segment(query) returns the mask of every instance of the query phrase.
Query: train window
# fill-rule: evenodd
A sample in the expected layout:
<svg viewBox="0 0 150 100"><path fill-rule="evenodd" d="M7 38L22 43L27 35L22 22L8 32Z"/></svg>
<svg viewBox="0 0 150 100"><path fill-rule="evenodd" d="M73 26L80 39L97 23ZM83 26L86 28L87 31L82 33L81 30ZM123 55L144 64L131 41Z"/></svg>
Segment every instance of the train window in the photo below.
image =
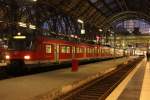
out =
<svg viewBox="0 0 150 100"><path fill-rule="evenodd" d="M86 53L90 53L88 51L88 48L86 48Z"/></svg>
<svg viewBox="0 0 150 100"><path fill-rule="evenodd" d="M67 53L70 53L70 47L68 45L67 50L66 54Z"/></svg>
<svg viewBox="0 0 150 100"><path fill-rule="evenodd" d="M86 47L83 48L83 53L86 53Z"/></svg>
<svg viewBox="0 0 150 100"><path fill-rule="evenodd" d="M89 47L89 53L91 53L91 49Z"/></svg>
<svg viewBox="0 0 150 100"><path fill-rule="evenodd" d="M69 46L62 46L61 49L61 53L70 53L71 51L71 47Z"/></svg>
<svg viewBox="0 0 150 100"><path fill-rule="evenodd" d="M78 53L81 53L81 49L80 47Z"/></svg>
<svg viewBox="0 0 150 100"><path fill-rule="evenodd" d="M90 52L92 55L93 50L92 52L92 48L90 48Z"/></svg>
<svg viewBox="0 0 150 100"><path fill-rule="evenodd" d="M91 47L91 53L93 53L93 49Z"/></svg>
<svg viewBox="0 0 150 100"><path fill-rule="evenodd" d="M66 53L66 46L62 46L61 49L61 53Z"/></svg>
<svg viewBox="0 0 150 100"><path fill-rule="evenodd" d="M88 48L88 53L90 53L90 48Z"/></svg>
<svg viewBox="0 0 150 100"><path fill-rule="evenodd" d="M77 47L76 49L76 53L79 53L79 48Z"/></svg>
<svg viewBox="0 0 150 100"><path fill-rule="evenodd" d="M51 51L52 46L50 45L46 45L46 53L52 53L52 49Z"/></svg>
<svg viewBox="0 0 150 100"><path fill-rule="evenodd" d="M91 48L89 48L89 53L92 53Z"/></svg>
<svg viewBox="0 0 150 100"><path fill-rule="evenodd" d="M101 49L99 47L99 55L101 53Z"/></svg>
<svg viewBox="0 0 150 100"><path fill-rule="evenodd" d="M81 53L84 53L84 48L81 48Z"/></svg>
<svg viewBox="0 0 150 100"><path fill-rule="evenodd" d="M72 53L75 53L75 47L72 47Z"/></svg>
<svg viewBox="0 0 150 100"><path fill-rule="evenodd" d="M94 48L91 48L91 53L94 53Z"/></svg>
<svg viewBox="0 0 150 100"><path fill-rule="evenodd" d="M8 49L13 50L32 50L35 48L33 48L35 44L33 41L34 40L24 39L12 39L8 41Z"/></svg>
<svg viewBox="0 0 150 100"><path fill-rule="evenodd" d="M95 48L95 54L99 53L98 52L97 48Z"/></svg>

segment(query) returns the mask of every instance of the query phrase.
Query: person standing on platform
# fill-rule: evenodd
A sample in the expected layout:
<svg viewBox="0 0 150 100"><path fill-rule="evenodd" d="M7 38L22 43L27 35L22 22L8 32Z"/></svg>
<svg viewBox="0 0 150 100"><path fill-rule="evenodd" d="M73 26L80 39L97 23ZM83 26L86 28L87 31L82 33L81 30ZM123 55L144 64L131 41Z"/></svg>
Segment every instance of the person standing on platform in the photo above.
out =
<svg viewBox="0 0 150 100"><path fill-rule="evenodd" d="M150 59L150 53L148 52L146 53L147 59L148 62Z"/></svg>

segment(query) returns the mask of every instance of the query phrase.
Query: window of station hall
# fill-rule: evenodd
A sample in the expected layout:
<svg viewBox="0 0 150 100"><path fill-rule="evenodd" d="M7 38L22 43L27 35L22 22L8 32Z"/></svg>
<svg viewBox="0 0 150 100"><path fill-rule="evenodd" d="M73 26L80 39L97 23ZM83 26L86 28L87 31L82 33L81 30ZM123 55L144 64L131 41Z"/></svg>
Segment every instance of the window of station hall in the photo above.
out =
<svg viewBox="0 0 150 100"><path fill-rule="evenodd" d="M140 20L137 19L135 20L126 20L119 22L114 22L113 25L116 29L114 30L116 30L121 33L121 32L125 32L129 34L126 35L150 35L150 23L147 21L143 19L138 19Z"/></svg>

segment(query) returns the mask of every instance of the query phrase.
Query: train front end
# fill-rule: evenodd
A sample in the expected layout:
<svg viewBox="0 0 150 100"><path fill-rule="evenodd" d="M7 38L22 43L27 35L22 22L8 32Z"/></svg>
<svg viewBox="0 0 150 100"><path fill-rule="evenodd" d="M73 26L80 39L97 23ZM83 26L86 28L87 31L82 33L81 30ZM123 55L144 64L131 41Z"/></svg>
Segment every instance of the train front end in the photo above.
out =
<svg viewBox="0 0 150 100"><path fill-rule="evenodd" d="M5 59L9 69L22 70L24 69L26 64L31 64L29 63L33 60L34 54L34 43L33 39L26 36L13 36L13 38L8 41L8 49L6 53L5 54Z"/></svg>

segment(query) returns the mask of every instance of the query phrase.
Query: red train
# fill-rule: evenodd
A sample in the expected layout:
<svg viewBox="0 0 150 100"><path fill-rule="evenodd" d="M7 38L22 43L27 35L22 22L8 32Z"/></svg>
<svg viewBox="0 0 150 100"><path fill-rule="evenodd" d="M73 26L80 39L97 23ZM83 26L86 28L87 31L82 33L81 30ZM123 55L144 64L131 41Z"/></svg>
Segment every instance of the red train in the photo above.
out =
<svg viewBox="0 0 150 100"><path fill-rule="evenodd" d="M19 67L23 66L20 64L27 65L25 64L29 65L26 67L31 67L35 65L35 66L39 65L39 66L52 64L55 63L59 63L72 61L72 59L83 60L88 59L105 58L109 58L113 56L113 48L108 47L104 46L91 44L81 43L77 43L63 40L53 39L49 39L48 37L40 36L32 38L31 37L23 36L14 36L10 41L9 39L8 48L9 48L7 52L6 53L5 58L8 64L15 65L15 66L19 65ZM122 56L122 54L118 54L118 56ZM29 66L30 65L32 66Z"/></svg>

